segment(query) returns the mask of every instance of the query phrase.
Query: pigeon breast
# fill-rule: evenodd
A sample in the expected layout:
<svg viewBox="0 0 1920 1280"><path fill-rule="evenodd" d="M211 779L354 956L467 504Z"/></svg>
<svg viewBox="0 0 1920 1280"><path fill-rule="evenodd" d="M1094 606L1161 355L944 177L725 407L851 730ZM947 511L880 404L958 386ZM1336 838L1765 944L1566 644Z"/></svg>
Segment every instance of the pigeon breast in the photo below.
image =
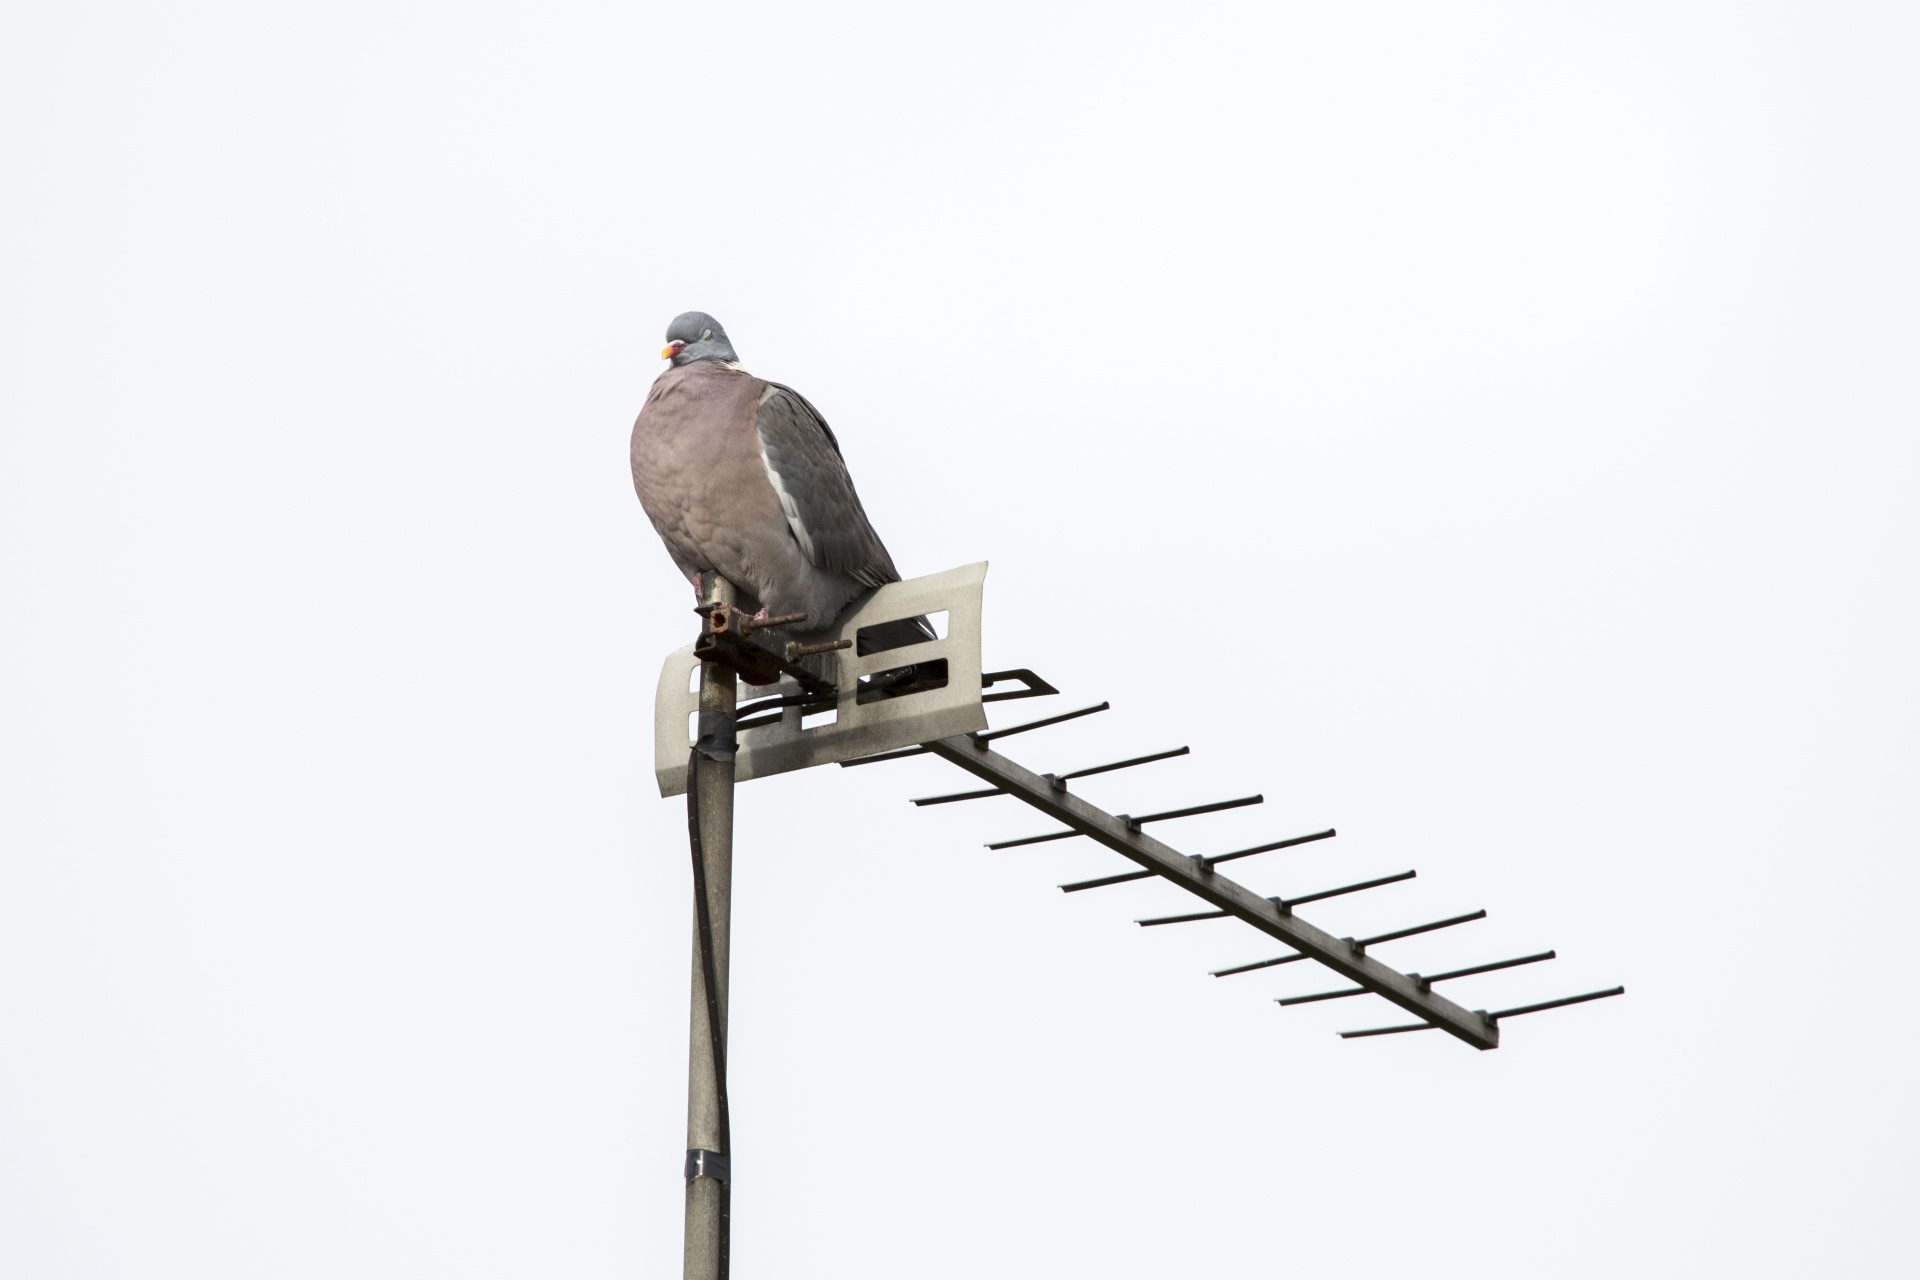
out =
<svg viewBox="0 0 1920 1280"><path fill-rule="evenodd" d="M717 571L770 613L806 613L805 631L826 628L858 594L900 576L865 515L833 435L817 411L799 393L711 359L669 369L657 379L635 424L630 448L636 494L678 568L693 582L705 570Z"/></svg>

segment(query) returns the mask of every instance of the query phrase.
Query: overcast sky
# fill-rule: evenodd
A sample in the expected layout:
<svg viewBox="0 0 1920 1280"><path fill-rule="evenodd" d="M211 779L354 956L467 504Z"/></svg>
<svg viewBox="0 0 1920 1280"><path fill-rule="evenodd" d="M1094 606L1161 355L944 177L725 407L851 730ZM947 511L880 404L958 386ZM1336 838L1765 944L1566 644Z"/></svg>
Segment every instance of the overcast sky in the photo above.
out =
<svg viewBox="0 0 1920 1280"><path fill-rule="evenodd" d="M1377 999L1281 1009L1272 998L1338 984L1304 965L1216 981L1206 971L1278 950L1231 920L1143 932L1131 922L1191 900L1156 882L1063 897L1057 883L1127 867L1082 840L990 854L981 842L1048 829L1009 799L915 811L905 799L967 784L938 760L773 777L741 787L732 975L736 1274L745 1277L1903 1276L1920 1246L1915 997L1920 363L1920 19L1904 4L886 6L14 4L0 32L0 1272L10 1277L670 1277L680 1264L690 888L683 812L651 780L651 692L663 656L693 638L689 596L632 497L625 442L674 313L720 316L751 371L799 387L833 423L874 523L908 576L986 559L986 661L1030 667L1109 714L1007 744L1042 771L1190 743L1192 757L1087 783L1093 802L1134 812L1264 791L1266 805L1160 829L1191 853L1338 826L1339 839L1236 864L1258 892L1296 894L1417 866L1421 878L1301 912L1339 935L1487 908L1490 919L1381 951L1426 971L1557 947L1557 962L1456 983L1454 999L1488 1008L1625 983L1626 998L1511 1021L1491 1054L1434 1034L1342 1043L1334 1031L1397 1020Z"/></svg>

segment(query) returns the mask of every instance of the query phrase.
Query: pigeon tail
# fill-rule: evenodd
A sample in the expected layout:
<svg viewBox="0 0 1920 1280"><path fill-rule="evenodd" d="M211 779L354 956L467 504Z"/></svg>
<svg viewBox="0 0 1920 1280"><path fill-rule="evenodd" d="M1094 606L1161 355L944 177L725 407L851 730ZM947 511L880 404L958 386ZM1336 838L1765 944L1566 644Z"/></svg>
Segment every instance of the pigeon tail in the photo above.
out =
<svg viewBox="0 0 1920 1280"><path fill-rule="evenodd" d="M926 617L922 616L889 622L861 629L858 636L856 652L864 656L938 639Z"/></svg>

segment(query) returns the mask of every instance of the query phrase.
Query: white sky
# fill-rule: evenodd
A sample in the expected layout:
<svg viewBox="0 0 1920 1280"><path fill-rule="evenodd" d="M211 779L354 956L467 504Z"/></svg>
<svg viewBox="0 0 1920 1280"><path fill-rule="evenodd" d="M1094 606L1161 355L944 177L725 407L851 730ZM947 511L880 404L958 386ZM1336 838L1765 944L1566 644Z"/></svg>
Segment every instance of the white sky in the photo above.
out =
<svg viewBox="0 0 1920 1280"><path fill-rule="evenodd" d="M1487 1008L1625 982L1627 998L1510 1022L1496 1054L1431 1035L1342 1044L1332 1032L1395 1019L1377 1000L1280 1010L1270 998L1328 985L1302 966L1216 982L1204 971L1277 951L1232 922L1142 932L1130 922L1183 901L1152 883L1063 897L1053 885L1125 865L1079 842L988 854L980 842L1047 829L1006 800L916 813L904 799L966 784L938 761L789 775L742 788L733 967L736 1274L751 1276L1901 1276L1918 1249L1913 953L1920 609L1915 603L1918 25L1909 5L728 6L97 5L15 2L0 12L0 1027L0 1272L10 1277L668 1276L679 1266L689 924L683 811L650 781L650 697L660 658L693 636L688 597L630 493L625 442L675 312L718 314L753 371L799 386L834 423L875 523L909 575L988 558L987 661L1032 666L1110 715L1018 740L1017 759L1050 770L1190 742L1194 756L1085 786L1094 801L1134 812L1264 790L1268 805L1165 832L1202 853L1336 824L1339 840L1238 865L1260 892L1295 893L1418 866L1422 878L1302 914L1352 934L1485 906L1493 916L1386 956L1425 970L1553 947L1558 962L1456 984L1455 998Z"/></svg>

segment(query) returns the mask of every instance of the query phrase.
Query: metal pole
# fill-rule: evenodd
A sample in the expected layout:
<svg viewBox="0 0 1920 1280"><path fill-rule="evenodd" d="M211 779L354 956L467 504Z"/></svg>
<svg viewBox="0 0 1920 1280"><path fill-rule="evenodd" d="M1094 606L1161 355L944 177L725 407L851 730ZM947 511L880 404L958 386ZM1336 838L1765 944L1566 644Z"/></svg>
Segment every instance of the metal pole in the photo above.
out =
<svg viewBox="0 0 1920 1280"><path fill-rule="evenodd" d="M728 1280L730 1241L730 1129L725 1078L734 773L733 728L738 680L731 669L707 662L701 669L699 736L689 771L689 822L695 862L695 908L691 1002L683 1275L686 1280ZM736 596L731 583L711 572L702 576L702 605L732 605Z"/></svg>

